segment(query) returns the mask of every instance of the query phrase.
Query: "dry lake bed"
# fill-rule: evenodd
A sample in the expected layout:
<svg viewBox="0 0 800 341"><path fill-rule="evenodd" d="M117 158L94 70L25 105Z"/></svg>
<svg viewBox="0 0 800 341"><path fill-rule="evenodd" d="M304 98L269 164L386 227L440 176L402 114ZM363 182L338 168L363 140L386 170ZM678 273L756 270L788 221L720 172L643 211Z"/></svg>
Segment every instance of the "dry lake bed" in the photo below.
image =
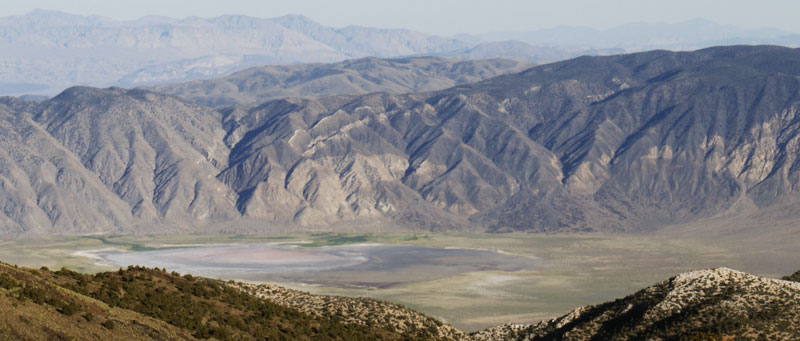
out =
<svg viewBox="0 0 800 341"><path fill-rule="evenodd" d="M217 278L256 282L272 282L327 286L335 288L382 289L415 283L444 279L466 273L484 271L500 271L511 272L536 269L532 258L501 253L496 251L455 248L439 248L407 245L361 244L334 246L308 247L293 245L276 245L272 243L247 243L209 246L184 247L160 250L136 251L101 250L92 253L101 264L120 267L132 265L166 268L180 273Z"/></svg>
<svg viewBox="0 0 800 341"><path fill-rule="evenodd" d="M160 236L74 237L46 240L0 240L0 261L30 267L69 268L84 272L106 271L133 264L217 278L273 283L313 293L371 297L399 303L444 320L465 331L471 331L506 322L528 323L564 314L579 306L600 303L620 297L684 271L722 266L773 277L791 273L799 267L798 236L782 234L780 240L736 236L736 231L726 228L725 238L684 233L628 235L600 234L500 234L458 233L335 234L326 233L273 236L216 236L194 235Z"/></svg>

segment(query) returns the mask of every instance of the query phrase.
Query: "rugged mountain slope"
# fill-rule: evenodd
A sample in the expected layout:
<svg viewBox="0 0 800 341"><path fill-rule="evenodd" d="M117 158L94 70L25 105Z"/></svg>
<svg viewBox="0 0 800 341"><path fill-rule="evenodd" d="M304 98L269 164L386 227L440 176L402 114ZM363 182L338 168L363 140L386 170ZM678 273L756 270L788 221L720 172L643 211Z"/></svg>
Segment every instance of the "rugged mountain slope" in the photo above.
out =
<svg viewBox="0 0 800 341"><path fill-rule="evenodd" d="M464 61L427 57L396 59L381 59L370 57L331 64L309 64L253 67L219 79L191 81L187 83L162 85L150 88L155 91L188 99L203 105L214 107L237 104L251 105L282 97L320 97L340 95L359 95L376 92L403 93L432 91L475 82L503 74L520 71L533 65L522 62L499 59Z"/></svg>
<svg viewBox="0 0 800 341"><path fill-rule="evenodd" d="M314 216L313 221L382 215L401 220L439 210L462 217L495 230L640 230L717 214L730 210L767 206L779 200L797 200L797 116L800 105L800 52L778 47L725 47L682 53L662 51L607 57L587 57L536 67L523 72L424 95L373 94L351 99L327 100L279 100L228 116L229 135L226 140L232 147L229 167L219 177L240 194L239 209L246 215L299 220ZM267 204L274 197L282 198L280 207ZM440 216L430 215L418 220L441 221Z"/></svg>
<svg viewBox="0 0 800 341"><path fill-rule="evenodd" d="M357 222L398 223L417 228L485 228L491 231L617 231L650 230L666 225L795 202L800 198L796 184L800 182L800 51L786 48L737 46L678 53L663 51L604 57L583 57L435 92L400 95L381 93L353 96L274 100L251 108L237 106L215 111L178 99L141 90L74 88L53 99L39 103L3 99L3 159L3 232L106 233L119 226L137 232L148 226L190 227L246 217L257 230L271 224L317 226ZM366 68L374 67L376 60L362 60Z"/></svg>
<svg viewBox="0 0 800 341"><path fill-rule="evenodd" d="M474 340L585 340L589 339L616 340L641 339L658 340L691 338L708 339L742 338L747 339L797 339L800 335L800 307L800 283L760 277L724 268L683 273L682 274L621 299L599 305L580 308L564 316L534 325L506 325L492 328L470 335Z"/></svg>
<svg viewBox="0 0 800 341"><path fill-rule="evenodd" d="M617 48L595 49L568 47L570 46L540 45L532 45L516 40L503 40L499 41L480 42L466 49L435 54L437 56L453 58L476 59L501 58L534 62L538 64L542 64L569 59L585 55L608 55L624 53L625 49Z"/></svg>
<svg viewBox="0 0 800 341"><path fill-rule="evenodd" d="M186 225L207 221L229 220L239 216L235 208L236 194L216 179L217 167L224 167L228 151L222 140L224 133L220 126L220 115L213 111L166 96L135 90L78 88L69 89L54 99L37 104L28 104L9 100L15 114L4 114L1 180L5 189L2 193L4 231L43 234L110 232L120 227L130 227L138 223Z"/></svg>

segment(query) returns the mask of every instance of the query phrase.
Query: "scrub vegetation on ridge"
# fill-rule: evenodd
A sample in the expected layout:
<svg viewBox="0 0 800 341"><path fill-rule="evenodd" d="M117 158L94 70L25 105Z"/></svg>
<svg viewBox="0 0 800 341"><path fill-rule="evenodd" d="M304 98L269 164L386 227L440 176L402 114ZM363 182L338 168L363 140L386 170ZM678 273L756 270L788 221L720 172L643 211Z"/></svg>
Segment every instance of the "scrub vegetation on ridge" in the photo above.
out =
<svg viewBox="0 0 800 341"><path fill-rule="evenodd" d="M368 325L342 321L343 316L315 316L255 296L221 281L167 272L162 269L151 269L135 267L90 275L64 269L54 272L44 268L37 270L0 264L0 299L5 312L0 320L0 331L14 338L31 339L60 337L90 339L118 338L133 332L132 339L269 339L327 339L350 340L379 339L438 339L440 323L426 317L419 330L415 325L400 332L389 321L374 321ZM38 311L42 319L37 319L32 313Z"/></svg>

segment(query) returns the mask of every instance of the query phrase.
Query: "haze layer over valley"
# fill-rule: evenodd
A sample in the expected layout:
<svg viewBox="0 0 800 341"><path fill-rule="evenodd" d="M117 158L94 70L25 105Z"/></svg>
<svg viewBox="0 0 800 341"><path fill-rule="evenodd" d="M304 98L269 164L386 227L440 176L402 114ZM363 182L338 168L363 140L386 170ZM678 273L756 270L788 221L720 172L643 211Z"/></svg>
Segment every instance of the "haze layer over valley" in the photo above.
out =
<svg viewBox="0 0 800 341"><path fill-rule="evenodd" d="M148 16L133 20L117 20L96 15L84 16L46 10L33 10L25 15L0 17L0 95L38 94L52 96L73 85L136 87L218 77L250 67L271 64L327 63L366 57L390 58L414 56L433 56L467 59L505 58L541 64L587 55L607 55L656 49L691 50L719 45L746 44L773 44L798 47L800 35L774 29L744 29L697 19L673 24L655 23L633 23L602 30L580 27L557 27L532 31L514 31L444 37L402 29L382 29L362 26L328 27L301 15L288 15L268 19L239 15L226 15L209 18L190 17L181 19L159 16Z"/></svg>
<svg viewBox="0 0 800 341"><path fill-rule="evenodd" d="M229 15L206 19L195 17L180 19L153 16L129 21L121 21L98 16L82 16L47 10L35 10L25 16L0 17L0 57L4 61L0 66L0 94L37 94L53 95L72 85L113 86L130 87L217 77L249 67L265 65L338 62L348 59L367 57L379 58L424 55L438 55L476 59L506 57L535 62L550 61L580 55L580 50L543 49L533 54L533 46L521 43L525 48L514 51L504 51L491 48L481 53L476 52L482 44L420 33L404 29L382 29L354 26L332 29L297 14L268 19L237 15Z"/></svg>

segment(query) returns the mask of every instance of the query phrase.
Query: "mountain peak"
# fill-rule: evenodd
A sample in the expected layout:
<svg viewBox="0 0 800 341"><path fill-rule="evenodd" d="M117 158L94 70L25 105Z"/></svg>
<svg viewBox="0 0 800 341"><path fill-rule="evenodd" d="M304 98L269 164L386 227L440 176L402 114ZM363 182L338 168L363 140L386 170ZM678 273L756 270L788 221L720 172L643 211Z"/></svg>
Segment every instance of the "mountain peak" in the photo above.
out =
<svg viewBox="0 0 800 341"><path fill-rule="evenodd" d="M272 20L286 22L291 22L309 24L318 24L317 22L311 19L306 16L299 14L288 14L283 16L272 18Z"/></svg>
<svg viewBox="0 0 800 341"><path fill-rule="evenodd" d="M84 17L82 16L76 15L60 11L44 9L37 8L32 10L25 14L25 16L30 17L43 17L47 18L60 17L71 17L69 18Z"/></svg>
<svg viewBox="0 0 800 341"><path fill-rule="evenodd" d="M110 22L114 20L99 16L84 16L60 11L41 9L35 9L22 16L16 18L35 22L37 26L42 27L78 26L93 25Z"/></svg>

